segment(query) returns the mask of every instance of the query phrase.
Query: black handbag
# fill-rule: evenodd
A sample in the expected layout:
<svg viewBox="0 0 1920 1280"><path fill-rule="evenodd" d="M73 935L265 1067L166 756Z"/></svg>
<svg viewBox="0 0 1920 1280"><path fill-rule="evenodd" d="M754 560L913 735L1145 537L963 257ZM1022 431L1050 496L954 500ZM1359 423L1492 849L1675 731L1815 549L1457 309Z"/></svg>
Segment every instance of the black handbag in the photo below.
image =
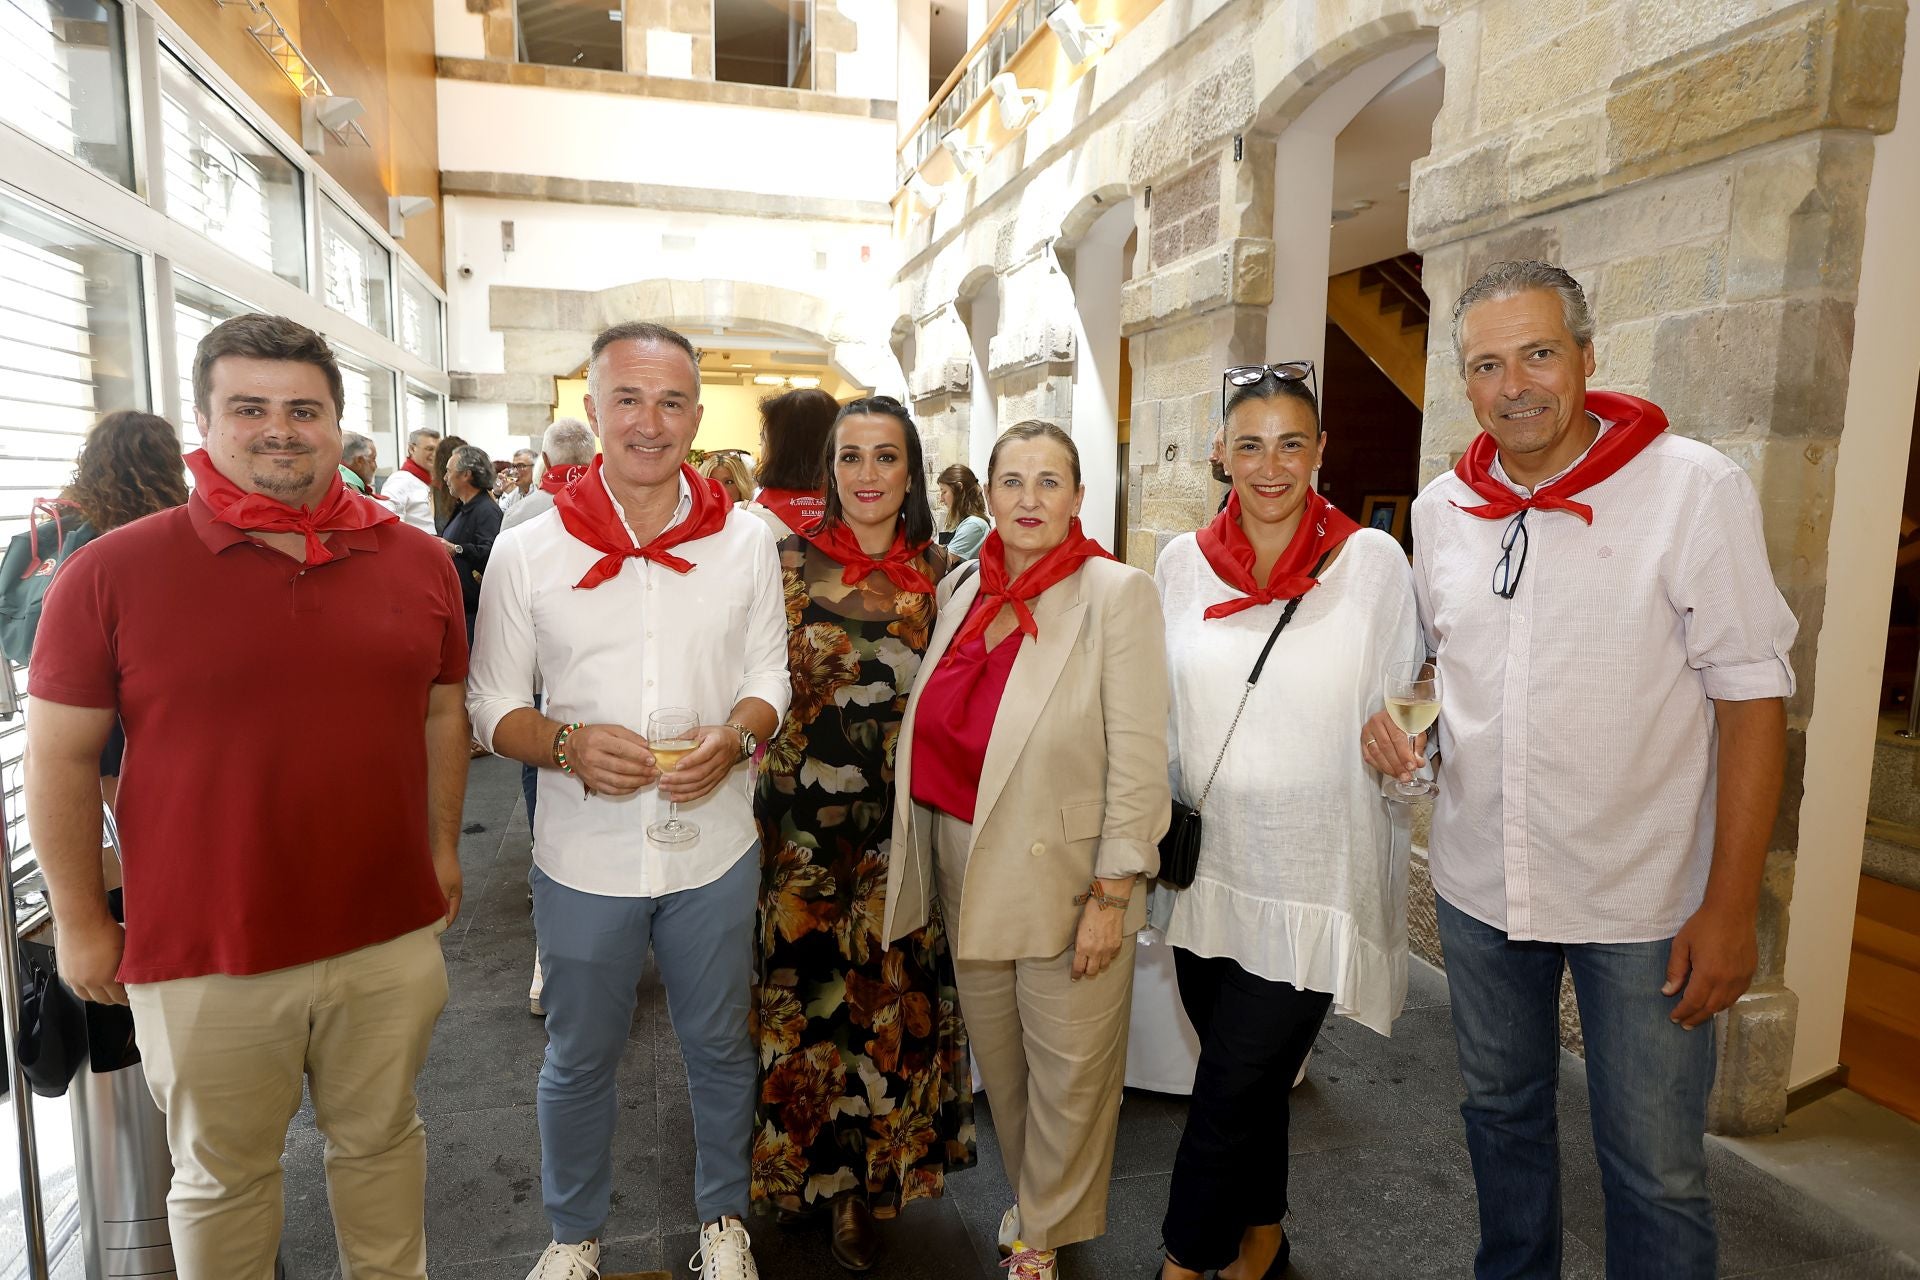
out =
<svg viewBox="0 0 1920 1280"><path fill-rule="evenodd" d="M1159 843L1160 867L1157 880L1172 889L1186 889L1195 879L1202 834L1201 809L1216 778L1227 748L1252 691L1279 636L1292 619L1303 596L1296 596L1288 602L1249 675L1238 707L1197 805L1188 807L1177 799L1172 800L1168 830ZM1317 578L1330 556L1331 551L1314 567L1313 576Z"/></svg>

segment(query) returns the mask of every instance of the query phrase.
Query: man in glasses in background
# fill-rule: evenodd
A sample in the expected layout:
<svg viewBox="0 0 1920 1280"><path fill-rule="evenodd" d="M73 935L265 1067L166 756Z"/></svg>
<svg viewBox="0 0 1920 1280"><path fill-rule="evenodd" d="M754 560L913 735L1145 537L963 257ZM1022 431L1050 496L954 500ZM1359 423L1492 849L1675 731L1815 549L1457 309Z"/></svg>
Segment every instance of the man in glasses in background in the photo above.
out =
<svg viewBox="0 0 1920 1280"><path fill-rule="evenodd" d="M536 456L533 450L524 448L514 451L512 461L503 470L504 475L511 476L499 498L503 517L511 512L531 492L535 471Z"/></svg>
<svg viewBox="0 0 1920 1280"><path fill-rule="evenodd" d="M1439 728L1446 755L1428 845L1466 1099L1462 1106L1479 1195L1478 1278L1559 1275L1562 1238L1555 1088L1559 1054L1558 990L1563 963L1571 972L1584 1031L1593 1126L1604 1190L1609 1273L1707 1279L1715 1274L1716 1234L1705 1179L1705 1111L1714 1073L1713 1017L1745 992L1757 963L1756 907L1782 779L1790 649L1798 627L1772 580L1756 494L1741 467L1712 448L1670 431L1659 407L1638 398L1586 389L1595 368L1594 326L1582 287L1561 268L1538 262L1496 263L1457 300L1452 330L1469 400L1483 429L1455 469L1430 484L1413 505L1415 587L1423 629L1446 679ZM1382 712L1363 727L1361 752L1374 769L1407 780L1422 761Z"/></svg>

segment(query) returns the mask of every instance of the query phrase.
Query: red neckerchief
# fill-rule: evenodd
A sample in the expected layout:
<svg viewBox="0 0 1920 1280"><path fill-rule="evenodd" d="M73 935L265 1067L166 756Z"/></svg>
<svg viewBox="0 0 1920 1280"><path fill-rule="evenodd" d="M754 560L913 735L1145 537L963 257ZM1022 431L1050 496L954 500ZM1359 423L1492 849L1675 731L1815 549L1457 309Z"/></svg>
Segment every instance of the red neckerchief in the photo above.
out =
<svg viewBox="0 0 1920 1280"><path fill-rule="evenodd" d="M825 554L844 567L842 580L845 585L857 585L877 569L900 591L931 595L935 589L931 580L910 562L924 550L928 543L908 544L903 524L897 528L891 547L880 557L869 556L844 521L837 520L823 528L817 523L802 532L802 536Z"/></svg>
<svg viewBox="0 0 1920 1280"><path fill-rule="evenodd" d="M824 515L825 503L823 491L762 488L754 499L778 516L788 527L798 532L804 532Z"/></svg>
<svg viewBox="0 0 1920 1280"><path fill-rule="evenodd" d="M569 464L549 467L542 477L539 486L540 491L556 495L590 470L590 464Z"/></svg>
<svg viewBox="0 0 1920 1280"><path fill-rule="evenodd" d="M1204 612L1205 619L1225 617L1253 607L1303 595L1319 582L1311 573L1313 567L1361 526L1317 493L1309 489L1296 531L1261 587L1254 578L1255 550L1239 522L1242 509L1237 491L1231 493L1226 507L1196 534L1200 549L1214 573L1241 596L1209 606Z"/></svg>
<svg viewBox="0 0 1920 1280"><path fill-rule="evenodd" d="M949 648L955 650L984 633L1003 605L1013 606L1022 632L1037 639L1038 628L1026 603L1075 573L1090 558L1114 558L1094 540L1086 536L1076 516L1065 539L1017 577L1008 582L1003 543L997 530L990 533L981 545L979 557L979 592L975 609Z"/></svg>
<svg viewBox="0 0 1920 1280"><path fill-rule="evenodd" d="M683 463L679 473L691 488L692 504L687 519L663 531L645 546L634 547L631 533L615 507L601 473L603 457L597 456L581 479L556 493L553 502L569 534L603 555L576 585L576 589L591 589L616 576L627 558L648 558L682 575L696 567L690 562L670 553L671 547L720 532L732 505L718 482L703 478Z"/></svg>
<svg viewBox="0 0 1920 1280"><path fill-rule="evenodd" d="M402 464L400 470L412 475L430 488L434 488L431 474L409 457Z"/></svg>
<svg viewBox="0 0 1920 1280"><path fill-rule="evenodd" d="M1603 420L1612 422L1578 464L1561 477L1536 489L1531 497L1520 496L1494 478L1490 469L1497 452L1497 441L1486 431L1477 436L1454 470L1461 480L1487 501L1483 506L1455 506L1468 514L1487 520L1507 518L1523 510L1567 510L1591 526L1594 514L1590 506L1572 500L1572 496L1612 476L1668 428L1668 419L1659 407L1648 401L1625 394L1589 391L1583 408Z"/></svg>
<svg viewBox="0 0 1920 1280"><path fill-rule="evenodd" d="M193 500L204 503L212 520L245 532L259 531L273 533L296 532L305 535L304 564L310 567L330 561L334 557L319 534L363 529L399 520L396 513L365 500L346 485L336 469L326 494L311 508L296 508L267 495L246 492L218 470L204 448L188 453L184 460L194 479Z"/></svg>

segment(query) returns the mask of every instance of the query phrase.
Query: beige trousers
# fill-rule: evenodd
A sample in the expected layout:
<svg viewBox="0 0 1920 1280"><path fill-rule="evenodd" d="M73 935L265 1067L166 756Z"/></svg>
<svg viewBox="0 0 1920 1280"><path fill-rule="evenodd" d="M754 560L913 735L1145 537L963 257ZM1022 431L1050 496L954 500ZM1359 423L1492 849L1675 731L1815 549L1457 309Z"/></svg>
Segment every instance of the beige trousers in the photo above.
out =
<svg viewBox="0 0 1920 1280"><path fill-rule="evenodd" d="M1072 981L1073 948L1053 957L1000 961L955 960L957 991L975 1059L987 1091L1006 1176L1019 1204L1022 1241L1033 1248L1050 1249L1103 1235L1118 1117L1124 1085L1135 951L1129 939L1112 965L1096 978ZM971 827L949 815L935 813L934 848L939 889L949 919L955 927Z"/></svg>
<svg viewBox="0 0 1920 1280"><path fill-rule="evenodd" d="M283 1222L281 1159L289 1122L300 1106L303 1075L309 1079L317 1126L325 1139L325 1167L343 1280L424 1280L425 1137L413 1090L448 990L437 923L399 938L310 964L252 976L211 975L127 987L149 1086L166 1120L175 1169L167 1207L179 1280L271 1280Z"/></svg>

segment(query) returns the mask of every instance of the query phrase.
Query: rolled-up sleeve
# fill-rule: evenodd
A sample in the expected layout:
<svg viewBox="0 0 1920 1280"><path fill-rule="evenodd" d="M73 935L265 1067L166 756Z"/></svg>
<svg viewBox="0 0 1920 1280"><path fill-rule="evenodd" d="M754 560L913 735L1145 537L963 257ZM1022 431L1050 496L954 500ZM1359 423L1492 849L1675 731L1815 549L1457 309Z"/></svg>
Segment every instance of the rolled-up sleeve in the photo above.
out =
<svg viewBox="0 0 1920 1280"><path fill-rule="evenodd" d="M1168 760L1169 684L1163 615L1153 578L1142 572L1128 573L1107 601L1101 624L1104 630L1101 692L1107 756L1107 773L1103 824L1094 873L1105 880L1157 874L1159 866L1158 843L1168 828L1171 797Z"/></svg>
<svg viewBox="0 0 1920 1280"><path fill-rule="evenodd" d="M531 608L530 577L520 538L508 533L494 545L490 568L483 578L476 619L467 698L468 711L476 741L492 750L494 730L511 711L532 707L538 672L535 639Z"/></svg>
<svg viewBox="0 0 1920 1280"><path fill-rule="evenodd" d="M742 680L735 701L753 697L769 703L774 709L776 722L783 721L791 699L791 677L789 671L786 614L782 574L776 545L770 532L756 522L752 571L753 593L748 616Z"/></svg>
<svg viewBox="0 0 1920 1280"><path fill-rule="evenodd" d="M1689 665L1701 672L1708 698L1739 701L1792 696L1796 683L1789 656L1798 625L1775 583L1767 556L1761 513L1752 485L1744 471L1731 469L1710 481L1695 508L1672 591L1673 603L1682 615Z"/></svg>

